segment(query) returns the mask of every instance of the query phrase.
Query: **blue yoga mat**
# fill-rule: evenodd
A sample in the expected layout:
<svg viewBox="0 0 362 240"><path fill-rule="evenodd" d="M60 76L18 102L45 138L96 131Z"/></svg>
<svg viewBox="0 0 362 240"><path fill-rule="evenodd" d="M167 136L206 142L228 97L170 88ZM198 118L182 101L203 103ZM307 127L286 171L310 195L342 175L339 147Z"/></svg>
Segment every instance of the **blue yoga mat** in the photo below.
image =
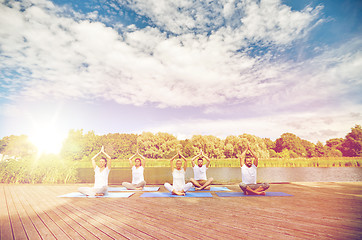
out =
<svg viewBox="0 0 362 240"><path fill-rule="evenodd" d="M70 193L58 196L59 197L63 197L78 198L76 197L85 198L127 198L134 194L135 193L127 192L108 192L106 195L102 196L87 196L79 192L73 192L71 193Z"/></svg>
<svg viewBox="0 0 362 240"><path fill-rule="evenodd" d="M232 191L226 187L211 187L210 190L199 190L202 191ZM190 191L195 191L195 188L194 187L189 190Z"/></svg>
<svg viewBox="0 0 362 240"><path fill-rule="evenodd" d="M212 197L212 194L209 192L187 192L185 196L172 195L170 192L147 192L142 194L141 197Z"/></svg>
<svg viewBox="0 0 362 240"><path fill-rule="evenodd" d="M159 187L145 187L141 190L128 190L127 188L123 187L108 187L108 192L112 192L125 191L158 191L159 189Z"/></svg>
<svg viewBox="0 0 362 240"><path fill-rule="evenodd" d="M274 196L294 196L289 194L282 192L266 192L266 194L265 196L261 195L246 195L242 192L216 192L216 194L220 197L257 197Z"/></svg>

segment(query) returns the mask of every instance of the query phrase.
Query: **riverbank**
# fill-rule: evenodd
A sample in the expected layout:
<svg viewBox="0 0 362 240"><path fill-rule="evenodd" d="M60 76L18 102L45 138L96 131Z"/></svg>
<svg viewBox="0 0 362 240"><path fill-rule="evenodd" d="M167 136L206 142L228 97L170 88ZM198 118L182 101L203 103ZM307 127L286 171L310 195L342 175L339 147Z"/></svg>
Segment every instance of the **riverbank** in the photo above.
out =
<svg viewBox="0 0 362 240"><path fill-rule="evenodd" d="M330 158L275 158L259 159L258 167L362 167L362 158L336 157L332 157ZM240 159L211 159L210 167L240 167ZM147 159L146 164L147 167L169 167L170 163L169 159ZM112 162L112 167L129 167L129 159L113 159ZM75 163L77 168L86 168L91 166L90 162L82 162ZM190 158L188 162L188 167L191 167L191 163Z"/></svg>
<svg viewBox="0 0 362 240"><path fill-rule="evenodd" d="M283 192L293 195L292 197L254 197L250 198L231 197L227 198L219 197L213 192L211 198L140 198L141 192L137 192L129 198L58 198L57 196L75 191L81 184L54 185L40 184L12 185L0 184L0 193L1 239L25 238L34 239L174 239L362 239L362 183L340 183L306 183L272 184L270 190L274 192ZM239 191L238 185L227 185L230 190ZM165 191L162 185L160 191Z"/></svg>

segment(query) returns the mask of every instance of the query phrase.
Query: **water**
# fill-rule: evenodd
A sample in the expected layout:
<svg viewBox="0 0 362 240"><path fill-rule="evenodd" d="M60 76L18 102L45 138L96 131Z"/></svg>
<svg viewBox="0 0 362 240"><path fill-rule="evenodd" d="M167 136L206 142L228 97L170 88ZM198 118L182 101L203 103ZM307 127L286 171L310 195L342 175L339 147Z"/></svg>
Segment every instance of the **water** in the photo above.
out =
<svg viewBox="0 0 362 240"><path fill-rule="evenodd" d="M362 181L362 168L356 167L339 167L323 168L301 167L299 168L258 168L257 173L257 182L264 182L274 183L278 182L351 182ZM213 184L233 184L241 182L241 170L239 166L234 168L209 168L206 176L215 178ZM166 182L172 183L172 177L170 167L156 167L154 168L146 168L144 173L146 184L163 184ZM130 182L132 178L130 168L112 168L109 177L109 184L119 184L125 181ZM78 176L81 183L94 183L94 171L90 168L80 168L78 171ZM186 175L186 180L194 176L191 168L187 168Z"/></svg>

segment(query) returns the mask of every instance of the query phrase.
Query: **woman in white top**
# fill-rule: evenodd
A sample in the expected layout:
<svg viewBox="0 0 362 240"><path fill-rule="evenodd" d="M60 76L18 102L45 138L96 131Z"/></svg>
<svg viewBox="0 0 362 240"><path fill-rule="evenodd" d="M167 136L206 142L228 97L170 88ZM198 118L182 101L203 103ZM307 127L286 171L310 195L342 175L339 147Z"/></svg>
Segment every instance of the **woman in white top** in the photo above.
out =
<svg viewBox="0 0 362 240"><path fill-rule="evenodd" d="M111 167L111 157L104 151L104 147L102 145L101 151L95 155L92 159L92 164L94 169L95 175L95 180L94 187L81 187L77 190L83 194L91 196L102 196L107 193L108 183L108 177ZM102 157L99 162L99 166L96 165L95 159L102 153L106 156L106 158Z"/></svg>
<svg viewBox="0 0 362 240"><path fill-rule="evenodd" d="M173 185L166 183L164 185L166 189L174 195L179 195L184 196L187 191L192 187L192 183L188 182L189 183L185 184L185 175L187 167L187 160L179 151L174 157L170 159L170 164L173 177ZM183 159L184 163L183 169L182 166L182 162L179 158L176 162L176 169L174 169L173 160L178 156L179 156Z"/></svg>
<svg viewBox="0 0 362 240"><path fill-rule="evenodd" d="M129 190L142 190L146 183L144 179L144 174L145 158L139 153L138 148L136 153L137 154L135 154L129 158L129 162L132 169L132 183L127 182L123 182L122 185L123 186L127 188ZM134 162L134 165L132 159L138 155L140 158L137 157ZM143 164L142 162L143 159Z"/></svg>

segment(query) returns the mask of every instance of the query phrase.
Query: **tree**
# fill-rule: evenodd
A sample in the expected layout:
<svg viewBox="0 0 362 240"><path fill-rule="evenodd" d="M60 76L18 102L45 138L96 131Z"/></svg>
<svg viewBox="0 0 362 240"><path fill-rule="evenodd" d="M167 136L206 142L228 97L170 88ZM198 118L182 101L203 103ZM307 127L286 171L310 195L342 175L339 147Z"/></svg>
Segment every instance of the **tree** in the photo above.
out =
<svg viewBox="0 0 362 240"><path fill-rule="evenodd" d="M10 135L12 136L7 136L0 140L0 151L3 155L7 155L17 157L21 157L30 156L34 155L37 151L36 147L31 143L26 135L22 135L18 136Z"/></svg>
<svg viewBox="0 0 362 240"><path fill-rule="evenodd" d="M323 144L319 141L318 141L315 147L315 156L318 157L323 157L325 153L325 150Z"/></svg>
<svg viewBox="0 0 362 240"><path fill-rule="evenodd" d="M303 147L303 143L302 139L291 133L285 133L281 135L281 137L276 140L276 144L275 149L276 152L282 152L285 148L294 152L299 156L303 156L303 157L307 156L307 152L304 146Z"/></svg>
<svg viewBox="0 0 362 240"><path fill-rule="evenodd" d="M342 151L344 156L353 157L362 156L362 129L361 125L354 125L356 126L351 129L351 132L346 135L345 140L342 144Z"/></svg>
<svg viewBox="0 0 362 240"><path fill-rule="evenodd" d="M263 140L268 150L271 149L273 149L274 150L276 146L276 145L275 141L273 141L269 138L263 138Z"/></svg>

